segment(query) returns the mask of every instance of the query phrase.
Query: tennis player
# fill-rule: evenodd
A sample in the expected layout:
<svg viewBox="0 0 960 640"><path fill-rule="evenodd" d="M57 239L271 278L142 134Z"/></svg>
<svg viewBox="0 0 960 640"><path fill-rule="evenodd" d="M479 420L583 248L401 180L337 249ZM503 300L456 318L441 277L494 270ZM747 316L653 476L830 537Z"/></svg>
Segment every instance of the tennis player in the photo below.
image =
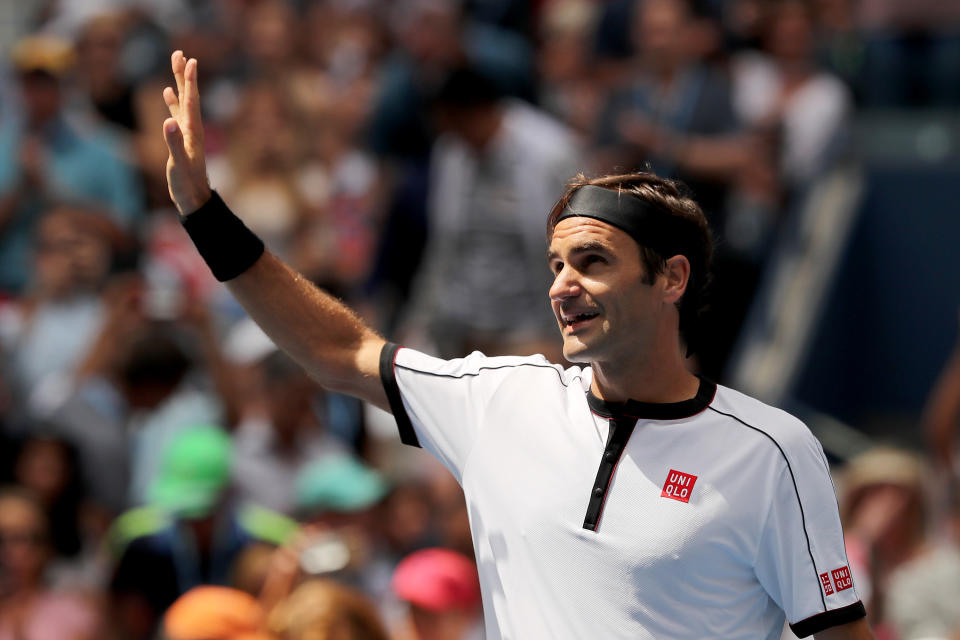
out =
<svg viewBox="0 0 960 640"><path fill-rule="evenodd" d="M385 341L350 310L278 261L207 185L195 61L175 52L172 61L178 88L163 91L172 116L164 122L170 193L197 248L212 270L275 342L326 387L357 396L393 413L403 442L424 448L444 463L464 487L480 578L487 638L778 639L786 619L797 636L854 640L872 639L845 552L836 500L821 446L802 423L787 413L687 372L684 362L713 250L703 211L672 182L648 173L575 179L548 217L548 264L555 278L548 293L571 368L551 364L541 357L487 357L479 353L447 362Z"/></svg>

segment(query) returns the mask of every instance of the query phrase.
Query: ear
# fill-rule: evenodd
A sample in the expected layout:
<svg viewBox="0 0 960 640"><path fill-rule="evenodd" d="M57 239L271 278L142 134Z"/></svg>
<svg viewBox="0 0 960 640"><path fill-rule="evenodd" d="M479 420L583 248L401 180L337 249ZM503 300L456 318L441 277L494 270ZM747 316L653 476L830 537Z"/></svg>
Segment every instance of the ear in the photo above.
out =
<svg viewBox="0 0 960 640"><path fill-rule="evenodd" d="M690 279L691 267L690 263L686 256L680 255L676 255L666 260L666 266L661 275L664 279L663 299L665 303L674 304L681 299L685 292Z"/></svg>

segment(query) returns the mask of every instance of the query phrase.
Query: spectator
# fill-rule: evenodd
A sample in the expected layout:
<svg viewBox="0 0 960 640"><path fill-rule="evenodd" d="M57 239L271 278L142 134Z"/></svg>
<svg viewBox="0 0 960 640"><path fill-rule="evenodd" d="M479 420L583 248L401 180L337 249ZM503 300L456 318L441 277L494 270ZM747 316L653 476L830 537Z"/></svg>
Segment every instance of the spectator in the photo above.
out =
<svg viewBox="0 0 960 640"><path fill-rule="evenodd" d="M223 585L228 583L234 560L250 543L282 544L296 532L296 524L278 514L255 506L231 504L228 492L232 452L228 434L214 427L194 426L173 439L164 453L161 471L150 487L150 505L126 513L117 520L111 533L110 541L116 563L111 585L116 608L124 610L129 633L139 638L148 637L161 614L181 595L191 588L204 584Z"/></svg>
<svg viewBox="0 0 960 640"><path fill-rule="evenodd" d="M603 166L639 167L647 162L658 175L680 179L690 186L714 227L721 227L727 185L748 158L732 107L730 89L725 80L705 66L697 57L693 40L694 18L687 0L646 0L637 4L634 35L637 56L627 86L613 92L601 113L597 141L601 150L598 162Z"/></svg>
<svg viewBox="0 0 960 640"><path fill-rule="evenodd" d="M61 559L74 558L80 553L82 545L81 514L85 498L85 491L78 467L76 451L69 443L48 435L35 435L22 442L14 464L14 478L18 485L30 490L44 510L46 519L50 526L49 545L52 552Z"/></svg>
<svg viewBox="0 0 960 640"><path fill-rule="evenodd" d="M313 579L301 584L269 612L268 627L281 640L388 640L388 636L372 603L361 593L330 581Z"/></svg>
<svg viewBox="0 0 960 640"><path fill-rule="evenodd" d="M45 581L45 572L51 557L48 525L42 507L24 490L8 488L0 491L0 582L0 640L44 640L51 638L70 640L94 640L101 638L100 615L94 603L86 597L76 594L54 591Z"/></svg>
<svg viewBox="0 0 960 640"><path fill-rule="evenodd" d="M122 133L129 134L140 129L136 108L134 87L123 77L122 52L126 34L124 18L120 13L104 13L90 19L78 35L76 44L78 81L98 116Z"/></svg>
<svg viewBox="0 0 960 640"><path fill-rule="evenodd" d="M278 349L251 322L249 326L257 330L257 340L266 341L266 354L254 360L255 371L250 372L256 381L251 396L261 399L265 411L258 414L248 414L238 427L235 438L236 456L234 467L234 482L240 497L279 512L293 515L297 502L297 477L310 465L344 452L346 447L325 432L325 425L320 422L323 392L296 363Z"/></svg>
<svg viewBox="0 0 960 640"><path fill-rule="evenodd" d="M480 589L476 566L470 559L452 551L438 548L433 548L415 552L400 562L395 571L392 583L394 595L409 606L409 621L410 631L402 637L412 640L463 640L482 637L482 624L480 606Z"/></svg>
<svg viewBox="0 0 960 640"><path fill-rule="evenodd" d="M945 537L924 549L891 574L887 594L887 609L889 620L899 640L921 640L925 638L947 638L954 639L960 637L960 601L956 596L960 591L960 502L959 487L955 481L950 491Z"/></svg>
<svg viewBox="0 0 960 640"><path fill-rule="evenodd" d="M389 578L394 561L384 540L379 537L377 524L382 518L381 506L391 487L381 475L355 458L342 456L337 458L328 458L305 467L297 480L297 497L300 520L317 529L317 533L300 555L300 565L306 573L320 577L331 577L341 583L362 590L379 601L389 590Z"/></svg>
<svg viewBox="0 0 960 640"><path fill-rule="evenodd" d="M117 143L98 127L69 118L64 106L62 82L73 61L73 52L67 43L38 36L25 39L15 49L12 57L23 103L21 112L6 113L0 125L0 267L0 292L19 293L26 283L29 240L38 215L52 200L71 200L106 208L115 222L126 228L135 222L142 204L139 184Z"/></svg>
<svg viewBox="0 0 960 640"><path fill-rule="evenodd" d="M538 69L541 82L540 101L544 108L584 137L592 133L597 121L604 87L596 74L595 65L591 64L591 39L595 29L599 7L587 0L559 0L547 4L541 14L539 27L541 43L538 53Z"/></svg>
<svg viewBox="0 0 960 640"><path fill-rule="evenodd" d="M887 447L878 447L852 458L843 469L841 479L841 518L843 522L848 556L862 599L873 617L875 627L882 627L885 620L885 602L890 575L919 554L927 543L928 511L925 463L918 456L903 450Z"/></svg>
<svg viewBox="0 0 960 640"><path fill-rule="evenodd" d="M954 477L960 476L960 466L957 455L957 431L960 426L960 340L957 341L927 399L924 411L924 420L931 454L940 469L947 475Z"/></svg>
<svg viewBox="0 0 960 640"><path fill-rule="evenodd" d="M68 206L59 206L48 212L37 222L33 246L33 265L28 294L17 303L8 305L0 317L0 327L13 378L24 396L28 398L33 411L50 413L71 389L77 370L105 317L100 295L122 239L119 229L99 213Z"/></svg>
<svg viewBox="0 0 960 640"><path fill-rule="evenodd" d="M289 102L283 84L265 79L246 87L230 128L224 155L210 157L211 181L225 197L231 197L237 204L237 212L251 228L263 235L271 249L283 255L289 251L289 244L304 222L305 210L303 195L296 184L294 169L303 157L303 138L299 135L300 115Z"/></svg>
<svg viewBox="0 0 960 640"><path fill-rule="evenodd" d="M396 29L399 47L384 61L378 95L370 123L370 145L374 152L386 157L417 160L427 156L431 147L433 130L429 118L429 98L448 72L465 64L470 64L491 78L499 91L503 94L533 99L533 58L528 43L518 36L490 25L473 23L463 12L460 3L443 0L404 0L393 4L392 24Z"/></svg>
<svg viewBox="0 0 960 640"><path fill-rule="evenodd" d="M500 99L493 83L476 71L465 68L452 71L435 98L436 120L445 135L436 142L431 159L428 245L419 277L420 297L411 307L440 353L449 358L478 349L490 355L509 353L543 353L556 362L559 358L555 321L543 295L549 284L549 272L543 268L544 227L543 216L557 198L566 180L574 173L579 149L570 131L543 112L519 102Z"/></svg>
<svg viewBox="0 0 960 640"><path fill-rule="evenodd" d="M264 631L266 616L256 599L246 593L225 587L201 586L192 589L177 599L167 611L164 617L164 640L276 640L273 636Z"/></svg>
<svg viewBox="0 0 960 640"><path fill-rule="evenodd" d="M787 0L776 3L770 10L763 42L770 57L754 53L745 53L736 58L733 65L734 103L739 117L755 131L764 132L767 140L780 143L773 153L773 166L779 167L779 176L788 194L800 191L833 165L841 151L852 102L849 90L835 76L817 69L814 54L813 18L805 2L798 0Z"/></svg>

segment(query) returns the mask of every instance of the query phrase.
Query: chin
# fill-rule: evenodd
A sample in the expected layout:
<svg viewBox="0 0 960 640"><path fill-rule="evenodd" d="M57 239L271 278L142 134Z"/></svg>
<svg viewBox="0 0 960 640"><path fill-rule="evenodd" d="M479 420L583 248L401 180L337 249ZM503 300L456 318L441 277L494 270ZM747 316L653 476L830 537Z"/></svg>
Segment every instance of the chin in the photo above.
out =
<svg viewBox="0 0 960 640"><path fill-rule="evenodd" d="M589 346L575 339L571 341L564 341L563 350L564 359L572 363L589 363L591 359L590 354L591 350Z"/></svg>

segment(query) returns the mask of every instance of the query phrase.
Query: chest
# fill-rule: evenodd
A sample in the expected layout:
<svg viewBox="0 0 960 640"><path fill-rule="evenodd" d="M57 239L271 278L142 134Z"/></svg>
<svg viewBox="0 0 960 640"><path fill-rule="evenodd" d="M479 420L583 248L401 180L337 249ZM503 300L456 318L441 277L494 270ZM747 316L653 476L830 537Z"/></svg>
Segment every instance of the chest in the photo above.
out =
<svg viewBox="0 0 960 640"><path fill-rule="evenodd" d="M660 572L697 564L699 558L732 571L749 570L766 510L762 479L768 461L750 446L738 447L726 442L722 427L706 415L677 421L636 421L625 435L611 435L609 421L586 412L571 420L560 412L547 415L522 406L513 408L511 420L494 409L466 467L463 486L484 528L499 530L532 553L596 556L598 562ZM611 446L611 440L624 439L621 447Z"/></svg>

